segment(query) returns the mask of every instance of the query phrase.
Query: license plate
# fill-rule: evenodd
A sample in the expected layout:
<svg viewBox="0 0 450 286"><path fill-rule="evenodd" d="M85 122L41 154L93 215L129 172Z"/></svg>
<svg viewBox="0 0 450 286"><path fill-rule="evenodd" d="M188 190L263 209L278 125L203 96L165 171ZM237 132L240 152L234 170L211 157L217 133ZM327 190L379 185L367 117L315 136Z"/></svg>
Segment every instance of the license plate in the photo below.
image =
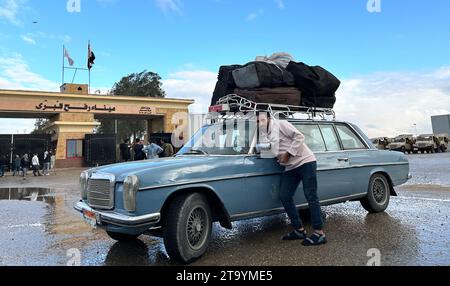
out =
<svg viewBox="0 0 450 286"><path fill-rule="evenodd" d="M87 210L84 210L83 213L83 217L86 222L93 228L96 228L97 226L97 219L95 213Z"/></svg>

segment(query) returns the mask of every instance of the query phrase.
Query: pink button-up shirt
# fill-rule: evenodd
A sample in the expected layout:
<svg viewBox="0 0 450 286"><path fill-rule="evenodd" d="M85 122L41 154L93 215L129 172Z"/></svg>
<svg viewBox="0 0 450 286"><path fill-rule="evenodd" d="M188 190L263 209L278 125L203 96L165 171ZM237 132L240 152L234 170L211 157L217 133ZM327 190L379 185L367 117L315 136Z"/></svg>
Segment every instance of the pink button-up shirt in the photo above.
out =
<svg viewBox="0 0 450 286"><path fill-rule="evenodd" d="M285 120L279 120L271 119L269 125L267 134L267 138L271 144L272 147L271 154L278 156L288 153L292 156L286 164L279 164L286 168L286 171L290 171L308 163L316 161L315 155L305 143L305 136L289 122Z"/></svg>

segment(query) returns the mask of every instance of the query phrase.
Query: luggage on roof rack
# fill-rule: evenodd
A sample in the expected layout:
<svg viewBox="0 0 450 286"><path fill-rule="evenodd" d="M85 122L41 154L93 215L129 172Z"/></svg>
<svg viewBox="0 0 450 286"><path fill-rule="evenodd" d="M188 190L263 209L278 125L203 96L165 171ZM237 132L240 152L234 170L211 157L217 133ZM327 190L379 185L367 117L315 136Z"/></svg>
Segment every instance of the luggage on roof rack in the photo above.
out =
<svg viewBox="0 0 450 286"><path fill-rule="evenodd" d="M266 103L258 103L235 94L231 94L219 99L216 105L210 107L209 112L216 112L222 114L228 114L232 112L237 113L237 112L244 113L252 113L265 112L269 113L272 117L277 118L281 117L286 118L293 118L295 114L304 114L308 116L308 119L314 119L315 117L319 117L325 121L327 116L331 116L334 121L336 117L334 110L330 108L320 108L301 106Z"/></svg>

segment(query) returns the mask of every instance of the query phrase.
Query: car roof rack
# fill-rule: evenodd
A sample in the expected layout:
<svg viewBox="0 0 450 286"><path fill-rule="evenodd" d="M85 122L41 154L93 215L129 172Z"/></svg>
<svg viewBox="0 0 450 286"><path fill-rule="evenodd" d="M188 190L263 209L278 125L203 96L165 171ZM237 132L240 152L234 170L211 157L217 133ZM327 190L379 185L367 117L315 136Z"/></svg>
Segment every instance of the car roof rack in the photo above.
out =
<svg viewBox="0 0 450 286"><path fill-rule="evenodd" d="M268 112L272 118L294 118L294 114L305 114L308 116L308 120L312 120L317 117L323 120L327 120L327 116L331 116L334 122L336 119L336 115L333 109L329 108L322 108L288 105L265 103L257 103L235 94L230 94L219 99L215 106L211 106L209 110L211 112L216 112L222 114L233 112L251 113L264 112Z"/></svg>

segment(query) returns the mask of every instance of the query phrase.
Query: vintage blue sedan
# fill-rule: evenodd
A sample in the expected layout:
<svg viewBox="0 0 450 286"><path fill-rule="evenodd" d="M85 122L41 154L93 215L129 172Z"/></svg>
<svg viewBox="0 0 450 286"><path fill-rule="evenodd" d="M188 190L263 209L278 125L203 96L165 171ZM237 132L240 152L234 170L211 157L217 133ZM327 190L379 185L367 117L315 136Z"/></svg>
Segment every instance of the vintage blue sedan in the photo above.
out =
<svg viewBox="0 0 450 286"><path fill-rule="evenodd" d="M211 235L213 222L219 222L222 227L231 229L234 221L283 213L284 209L279 199L280 182L283 171L275 159L261 156L253 138L257 135L257 124L246 123L243 134L234 124L225 132L217 133L224 125L223 121L206 125L193 136L189 143L173 158L160 159L111 165L92 169L82 173L80 179L82 199L74 206L92 226L103 228L111 238L120 241L135 239L139 236L145 234L163 237L166 249L171 259L184 263L189 263L199 258L206 252ZM307 144L316 154L318 165L318 193L322 206L358 200L369 213L383 212L388 206L391 196L396 196L394 186L404 184L409 178L409 163L405 155L399 152L378 150L361 130L354 124L332 120L311 120L290 118L289 121L305 135ZM309 208L300 185L295 200L299 210ZM212 147L202 142L209 141L219 142ZM232 142L231 146L224 143Z"/></svg>

